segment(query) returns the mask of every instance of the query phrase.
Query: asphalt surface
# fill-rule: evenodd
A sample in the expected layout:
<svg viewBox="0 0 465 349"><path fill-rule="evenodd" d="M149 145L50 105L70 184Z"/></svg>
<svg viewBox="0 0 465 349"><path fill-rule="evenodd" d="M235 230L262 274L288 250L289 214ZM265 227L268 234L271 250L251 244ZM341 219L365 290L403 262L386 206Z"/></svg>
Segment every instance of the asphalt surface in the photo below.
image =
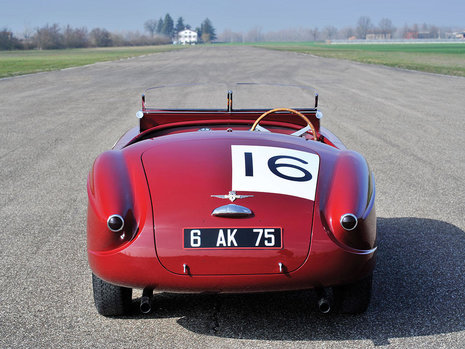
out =
<svg viewBox="0 0 465 349"><path fill-rule="evenodd" d="M390 346L396 348L463 348L465 344L465 136L465 100L465 79L368 65L291 53L244 47L199 47L191 49L147 56L139 58L0 80L0 172L1 176L0 207L0 348L116 347L223 348L233 347L282 348L316 347L337 348ZM136 125L141 93L147 86L186 82L228 82L247 81L313 85L320 94L320 107L325 115L321 123L339 136L348 147L364 154L376 176L379 249L372 302L367 312L360 316L320 315L312 304L316 297L310 292L246 295L191 295L157 294L154 300L154 312L146 317L135 312L130 317L111 319L98 315L93 305L90 270L86 258L86 177L94 158L101 152L110 148L123 132Z"/></svg>

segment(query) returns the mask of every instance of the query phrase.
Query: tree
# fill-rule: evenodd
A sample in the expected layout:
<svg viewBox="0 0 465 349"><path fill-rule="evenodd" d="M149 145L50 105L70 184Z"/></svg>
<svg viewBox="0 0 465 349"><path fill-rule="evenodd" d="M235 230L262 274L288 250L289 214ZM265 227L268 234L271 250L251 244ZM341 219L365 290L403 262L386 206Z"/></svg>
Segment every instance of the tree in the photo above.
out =
<svg viewBox="0 0 465 349"><path fill-rule="evenodd" d="M316 27L310 30L310 34L313 40L311 41L317 41L319 37L319 29Z"/></svg>
<svg viewBox="0 0 465 349"><path fill-rule="evenodd" d="M339 37L343 39L350 39L354 37L355 36L355 32L353 28L351 27L345 27L340 30L339 31Z"/></svg>
<svg viewBox="0 0 465 349"><path fill-rule="evenodd" d="M379 26L380 32L386 36L387 39L388 35L392 38L393 34L394 33L396 29L392 24L391 20L387 18L383 18L379 23Z"/></svg>
<svg viewBox="0 0 465 349"><path fill-rule="evenodd" d="M101 47L107 47L112 45L112 40L110 32L105 29L98 28L94 28L90 33L90 38L94 46Z"/></svg>
<svg viewBox="0 0 465 349"><path fill-rule="evenodd" d="M13 33L7 29L5 27L4 29L0 31L0 50L9 50L21 48L21 45L18 39L14 37Z"/></svg>
<svg viewBox="0 0 465 349"><path fill-rule="evenodd" d="M248 42L261 42L263 41L262 28L257 26L249 30L245 35L245 41Z"/></svg>
<svg viewBox="0 0 465 349"><path fill-rule="evenodd" d="M162 18L160 16L160 18L157 22L156 33L161 34L162 34L163 28L164 23Z"/></svg>
<svg viewBox="0 0 465 349"><path fill-rule="evenodd" d="M221 41L226 42L243 42L243 37L242 33L233 32L229 29L225 29L221 34L218 39Z"/></svg>
<svg viewBox="0 0 465 349"><path fill-rule="evenodd" d="M173 20L169 14L167 13L163 21L162 31L161 33L166 36L171 37L173 36L174 28L174 24Z"/></svg>
<svg viewBox="0 0 465 349"><path fill-rule="evenodd" d="M210 21L207 17L201 24L200 28L197 31L203 42L210 42L216 39L217 38L216 36L215 29Z"/></svg>
<svg viewBox="0 0 465 349"><path fill-rule="evenodd" d="M430 26L429 30L433 37L436 38L440 38L440 28L434 25L430 25Z"/></svg>
<svg viewBox="0 0 465 349"><path fill-rule="evenodd" d="M88 37L87 28L84 27L80 28L76 28L74 29L70 26L68 24L63 33L63 39L64 47L69 48L82 48L88 46Z"/></svg>
<svg viewBox="0 0 465 349"><path fill-rule="evenodd" d="M329 25L331 26L326 26L324 29L324 34L326 39L329 40L333 40L336 36L338 32L337 28L333 26Z"/></svg>
<svg viewBox="0 0 465 349"><path fill-rule="evenodd" d="M63 47L63 36L60 29L59 25L55 23L51 26L47 24L41 28L37 28L34 36L33 41L35 45L38 49L58 49Z"/></svg>
<svg viewBox="0 0 465 349"><path fill-rule="evenodd" d="M177 25L176 23L175 31L178 33L184 30L185 30L186 25L185 27L184 21L182 17L179 17L177 20Z"/></svg>
<svg viewBox="0 0 465 349"><path fill-rule="evenodd" d="M361 16L363 17L360 17L357 23L357 27L356 29L357 35L359 39L366 39L366 36L369 30L373 28L373 26L370 18L366 16Z"/></svg>
<svg viewBox="0 0 465 349"><path fill-rule="evenodd" d="M158 21L153 19L149 19L151 20L147 20L144 24L144 29L148 32L149 32L151 37L155 36L154 35L157 30Z"/></svg>

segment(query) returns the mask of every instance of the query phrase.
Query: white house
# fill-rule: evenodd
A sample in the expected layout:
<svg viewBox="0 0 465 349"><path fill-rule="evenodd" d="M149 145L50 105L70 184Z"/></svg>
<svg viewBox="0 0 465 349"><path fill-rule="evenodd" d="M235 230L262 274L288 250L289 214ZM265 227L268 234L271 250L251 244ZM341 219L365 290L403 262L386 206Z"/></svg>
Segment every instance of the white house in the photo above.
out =
<svg viewBox="0 0 465 349"><path fill-rule="evenodd" d="M186 44L196 44L198 40L198 36L197 32L187 29L186 30L180 31L178 34L178 38L177 43L185 45Z"/></svg>

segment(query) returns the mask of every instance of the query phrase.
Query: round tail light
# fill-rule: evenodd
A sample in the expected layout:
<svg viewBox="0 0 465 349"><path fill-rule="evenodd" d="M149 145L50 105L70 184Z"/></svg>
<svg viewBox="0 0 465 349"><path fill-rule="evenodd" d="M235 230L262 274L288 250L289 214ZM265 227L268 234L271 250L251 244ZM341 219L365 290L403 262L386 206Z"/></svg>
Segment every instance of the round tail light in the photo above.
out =
<svg viewBox="0 0 465 349"><path fill-rule="evenodd" d="M340 223L343 228L348 231L355 229L358 223L358 220L356 216L350 213L348 213L341 216Z"/></svg>
<svg viewBox="0 0 465 349"><path fill-rule="evenodd" d="M124 219L119 215L114 214L114 215L109 216L107 223L108 228L113 232L119 232L123 229L124 225Z"/></svg>

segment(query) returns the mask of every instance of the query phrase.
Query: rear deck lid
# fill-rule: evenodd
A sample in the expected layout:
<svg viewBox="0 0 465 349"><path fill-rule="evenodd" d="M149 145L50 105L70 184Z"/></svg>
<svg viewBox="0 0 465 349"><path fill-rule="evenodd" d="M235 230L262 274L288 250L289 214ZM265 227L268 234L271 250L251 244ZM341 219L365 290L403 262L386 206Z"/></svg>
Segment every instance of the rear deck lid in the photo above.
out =
<svg viewBox="0 0 465 349"><path fill-rule="evenodd" d="M319 166L319 156L309 149L305 141L300 147L298 142L286 142L287 136L277 135L277 140L271 135L256 136L244 131L230 132L211 131L179 134L162 137L152 140L152 145L141 155L152 200L154 220L154 231L157 256L164 267L174 273L197 275L267 274L293 271L303 264L308 254L310 245L315 195ZM215 210L224 214L212 215Z"/></svg>

